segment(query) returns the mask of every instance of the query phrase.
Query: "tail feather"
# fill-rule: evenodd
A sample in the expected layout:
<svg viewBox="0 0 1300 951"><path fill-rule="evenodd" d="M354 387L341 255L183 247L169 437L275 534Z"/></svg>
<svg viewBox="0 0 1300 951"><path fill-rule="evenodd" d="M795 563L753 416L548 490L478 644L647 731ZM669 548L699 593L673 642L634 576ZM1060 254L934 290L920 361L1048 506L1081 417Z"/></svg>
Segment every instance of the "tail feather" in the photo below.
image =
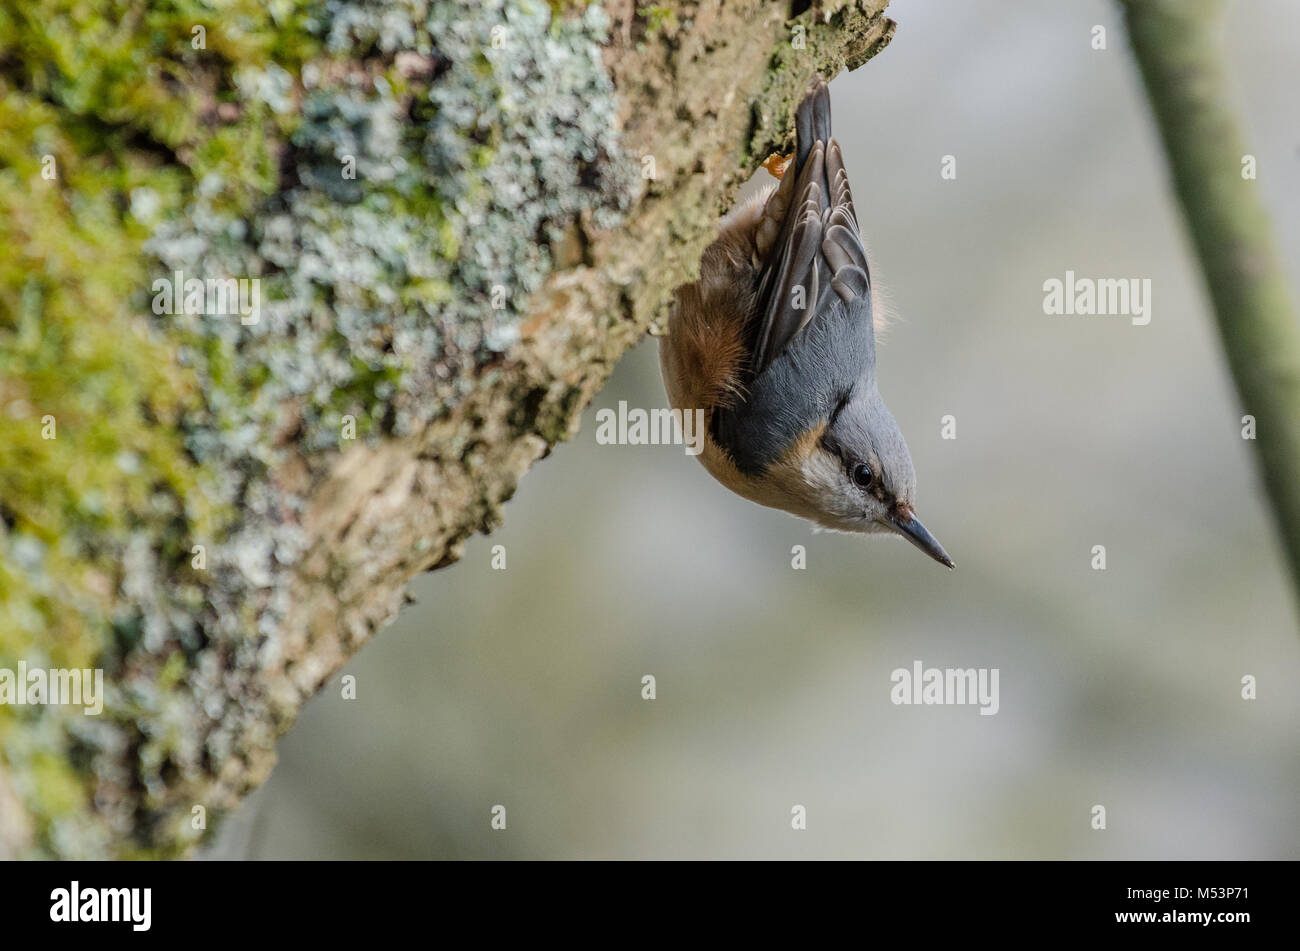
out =
<svg viewBox="0 0 1300 951"><path fill-rule="evenodd" d="M862 246L846 170L838 143L832 138L829 88L819 76L811 85L796 112L797 160L765 207L756 238L756 248L762 257L759 285L760 316L752 335L751 370L760 374L816 315L830 308L836 297L847 306L862 306L867 319L867 333L871 332L871 282L866 252Z"/></svg>
<svg viewBox="0 0 1300 951"><path fill-rule="evenodd" d="M814 144L819 141L826 143L831 140L831 110L829 90L825 81L819 78L815 81L798 108L796 115L797 147L797 160L794 170L797 174L804 164Z"/></svg>

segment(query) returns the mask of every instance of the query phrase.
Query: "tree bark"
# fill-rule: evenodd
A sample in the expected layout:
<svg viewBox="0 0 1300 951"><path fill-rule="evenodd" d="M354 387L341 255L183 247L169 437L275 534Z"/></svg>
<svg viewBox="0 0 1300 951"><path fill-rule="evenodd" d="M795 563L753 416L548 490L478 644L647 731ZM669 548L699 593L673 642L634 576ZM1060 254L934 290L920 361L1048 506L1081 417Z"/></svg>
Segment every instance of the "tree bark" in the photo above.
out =
<svg viewBox="0 0 1300 951"><path fill-rule="evenodd" d="M522 473L568 435L620 355L662 318L674 287L691 278L734 191L769 153L789 148L794 107L811 77L859 67L893 37L883 0L826 0L792 18L789 2L703 0L670 4L413 0L385 5L301 3L275 17L255 2L206 20L141 7L120 18L105 0L66 14L18 8L0 22L0 241L11 253L0 269L0 665L104 670L104 712L88 717L78 705L0 705L0 856L167 857L188 854L211 823L269 775L276 742L303 703L399 608L409 578L455 561L467 536L494 528ZM248 307L213 297L209 281L246 281Z"/></svg>

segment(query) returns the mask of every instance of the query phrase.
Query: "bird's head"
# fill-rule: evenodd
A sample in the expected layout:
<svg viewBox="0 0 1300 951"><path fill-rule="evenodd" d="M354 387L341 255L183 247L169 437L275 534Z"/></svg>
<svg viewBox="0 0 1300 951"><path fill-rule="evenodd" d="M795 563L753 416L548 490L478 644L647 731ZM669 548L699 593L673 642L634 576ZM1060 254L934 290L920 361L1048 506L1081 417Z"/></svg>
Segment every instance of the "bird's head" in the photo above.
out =
<svg viewBox="0 0 1300 951"><path fill-rule="evenodd" d="M806 514L824 528L838 531L868 533L891 532L903 536L935 560L951 568L953 563L943 548L916 517L914 510L916 479L910 453L897 424L872 379L864 379L842 394L827 416L797 443L793 453L799 476L788 486L800 495Z"/></svg>

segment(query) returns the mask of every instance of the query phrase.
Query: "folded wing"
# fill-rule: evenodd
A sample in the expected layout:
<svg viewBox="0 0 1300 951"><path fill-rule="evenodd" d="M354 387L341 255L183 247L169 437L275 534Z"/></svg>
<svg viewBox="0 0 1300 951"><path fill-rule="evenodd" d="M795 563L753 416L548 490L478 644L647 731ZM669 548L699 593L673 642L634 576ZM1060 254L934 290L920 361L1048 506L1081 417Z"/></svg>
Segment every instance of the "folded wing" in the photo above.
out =
<svg viewBox="0 0 1300 951"><path fill-rule="evenodd" d="M831 305L834 294L847 305L860 300L865 303L866 333L871 333L870 280L865 248L862 243L840 147L831 136L830 100L827 85L819 81L802 101L797 114L798 158L768 202L756 235L757 250L764 256L760 276L757 319L752 337L751 370L756 377L776 358L815 315Z"/></svg>

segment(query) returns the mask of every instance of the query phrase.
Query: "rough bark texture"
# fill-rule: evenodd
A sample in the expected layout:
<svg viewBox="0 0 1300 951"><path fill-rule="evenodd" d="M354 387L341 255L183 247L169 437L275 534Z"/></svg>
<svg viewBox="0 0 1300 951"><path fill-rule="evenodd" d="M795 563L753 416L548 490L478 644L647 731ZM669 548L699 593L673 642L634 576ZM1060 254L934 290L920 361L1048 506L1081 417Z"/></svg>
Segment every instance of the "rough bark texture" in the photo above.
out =
<svg viewBox="0 0 1300 951"><path fill-rule="evenodd" d="M568 434L620 355L661 319L674 287L690 278L733 192L769 153L790 145L792 109L811 76L860 66L893 37L883 0L829 0L823 4L722 0L668 4L411 0L395 3L229 3L218 14L183 0L118 8L106 2L0 6L0 241L10 253L0 268L0 664L105 669L108 682L104 714L89 718L77 707L0 705L0 856L173 856L187 853L203 836L191 820L197 805L213 820L266 778L295 711L397 610L412 575L453 562L470 533L493 529L521 474ZM260 313L159 313L159 292L179 269L181 279L260 279Z"/></svg>

